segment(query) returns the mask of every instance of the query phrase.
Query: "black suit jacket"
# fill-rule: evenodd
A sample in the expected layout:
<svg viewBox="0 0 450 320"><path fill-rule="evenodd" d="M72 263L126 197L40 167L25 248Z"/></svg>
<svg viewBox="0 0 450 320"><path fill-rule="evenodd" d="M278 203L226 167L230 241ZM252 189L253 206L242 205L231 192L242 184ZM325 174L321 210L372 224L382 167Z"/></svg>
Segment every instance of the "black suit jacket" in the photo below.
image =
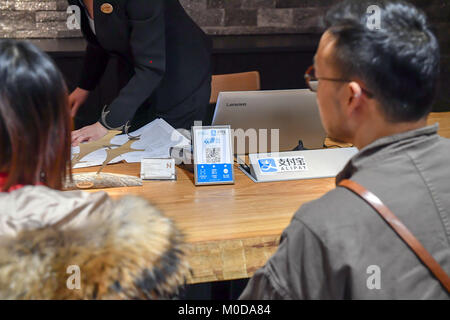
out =
<svg viewBox="0 0 450 320"><path fill-rule="evenodd" d="M176 127L183 117L196 113L193 109L206 107L209 101L205 101L205 106L192 104L186 107L183 102L194 94L206 81L210 81L211 69L210 63L211 49L211 41L186 13L178 0L94 0L95 36L91 29L86 14L81 6L81 29L88 43L79 87L88 90L95 88L104 72L110 56L115 55L120 61L118 75L121 80L122 88L118 96L108 107L109 113L102 124L112 128L120 127L133 118L139 109L139 117L148 116L149 121L156 117L162 117ZM113 6L112 13L104 13L101 8L105 3ZM80 5L79 0L68 0L71 5ZM141 112L146 108L150 108L148 114Z"/></svg>

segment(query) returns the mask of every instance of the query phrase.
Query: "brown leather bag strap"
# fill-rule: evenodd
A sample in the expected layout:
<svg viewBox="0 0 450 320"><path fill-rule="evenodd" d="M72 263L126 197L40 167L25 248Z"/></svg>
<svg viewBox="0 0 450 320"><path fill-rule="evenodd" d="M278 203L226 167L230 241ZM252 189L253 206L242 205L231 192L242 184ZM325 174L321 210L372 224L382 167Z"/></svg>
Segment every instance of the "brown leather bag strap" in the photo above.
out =
<svg viewBox="0 0 450 320"><path fill-rule="evenodd" d="M409 230L379 198L375 195L359 184L351 180L342 180L338 185L346 188L358 195L379 213L379 214L403 240L439 281L447 291L447 293L450 293L450 278L435 259L431 255L415 237Z"/></svg>

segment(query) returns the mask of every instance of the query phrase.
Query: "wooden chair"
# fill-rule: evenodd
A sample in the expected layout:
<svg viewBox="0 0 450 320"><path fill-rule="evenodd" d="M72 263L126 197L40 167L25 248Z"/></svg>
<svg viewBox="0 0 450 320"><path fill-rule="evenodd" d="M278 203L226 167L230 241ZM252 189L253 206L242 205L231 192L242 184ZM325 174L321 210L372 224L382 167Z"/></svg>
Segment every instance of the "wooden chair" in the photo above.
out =
<svg viewBox="0 0 450 320"><path fill-rule="evenodd" d="M212 76L210 104L215 104L217 101L219 93L223 91L251 91L260 90L260 75L258 71L250 71L252 72L234 73L230 74L214 75Z"/></svg>

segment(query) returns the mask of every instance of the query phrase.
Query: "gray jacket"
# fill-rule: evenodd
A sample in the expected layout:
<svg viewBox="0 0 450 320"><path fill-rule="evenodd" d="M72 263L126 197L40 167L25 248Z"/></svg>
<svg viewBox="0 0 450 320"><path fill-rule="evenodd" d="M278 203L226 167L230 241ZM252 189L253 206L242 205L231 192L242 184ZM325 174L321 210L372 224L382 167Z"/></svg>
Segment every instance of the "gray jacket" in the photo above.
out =
<svg viewBox="0 0 450 320"><path fill-rule="evenodd" d="M302 206L282 235L279 248L266 265L255 273L240 298L245 299L449 299L449 295L409 248L369 205L346 188L338 187L319 199ZM450 275L450 140L437 135L438 124L380 139L367 146L352 158L336 179L337 184L343 179L351 179L359 183L379 197L410 230L446 271Z"/></svg>

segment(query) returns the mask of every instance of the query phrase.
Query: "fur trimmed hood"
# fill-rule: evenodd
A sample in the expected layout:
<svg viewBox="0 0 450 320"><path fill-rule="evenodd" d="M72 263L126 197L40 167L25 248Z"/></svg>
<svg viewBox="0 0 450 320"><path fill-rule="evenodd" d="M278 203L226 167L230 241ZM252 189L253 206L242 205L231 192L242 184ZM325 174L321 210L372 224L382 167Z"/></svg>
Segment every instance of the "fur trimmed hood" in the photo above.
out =
<svg viewBox="0 0 450 320"><path fill-rule="evenodd" d="M180 286L184 285L190 271L184 255L183 237L171 220L165 217L143 198L128 196L114 202L102 192L85 196L90 205L91 210L72 210L70 214L61 216L50 224L45 223L37 228L21 228L14 234L6 232L0 235L0 299L165 299L177 294ZM4 208L4 198L0 195L0 208ZM93 197L97 197L97 205L92 204ZM83 209L85 201L77 201ZM57 196L65 198L68 194L62 193ZM50 193L55 191L42 187L41 192L47 189ZM16 194L16 200L20 203L20 197Z"/></svg>

